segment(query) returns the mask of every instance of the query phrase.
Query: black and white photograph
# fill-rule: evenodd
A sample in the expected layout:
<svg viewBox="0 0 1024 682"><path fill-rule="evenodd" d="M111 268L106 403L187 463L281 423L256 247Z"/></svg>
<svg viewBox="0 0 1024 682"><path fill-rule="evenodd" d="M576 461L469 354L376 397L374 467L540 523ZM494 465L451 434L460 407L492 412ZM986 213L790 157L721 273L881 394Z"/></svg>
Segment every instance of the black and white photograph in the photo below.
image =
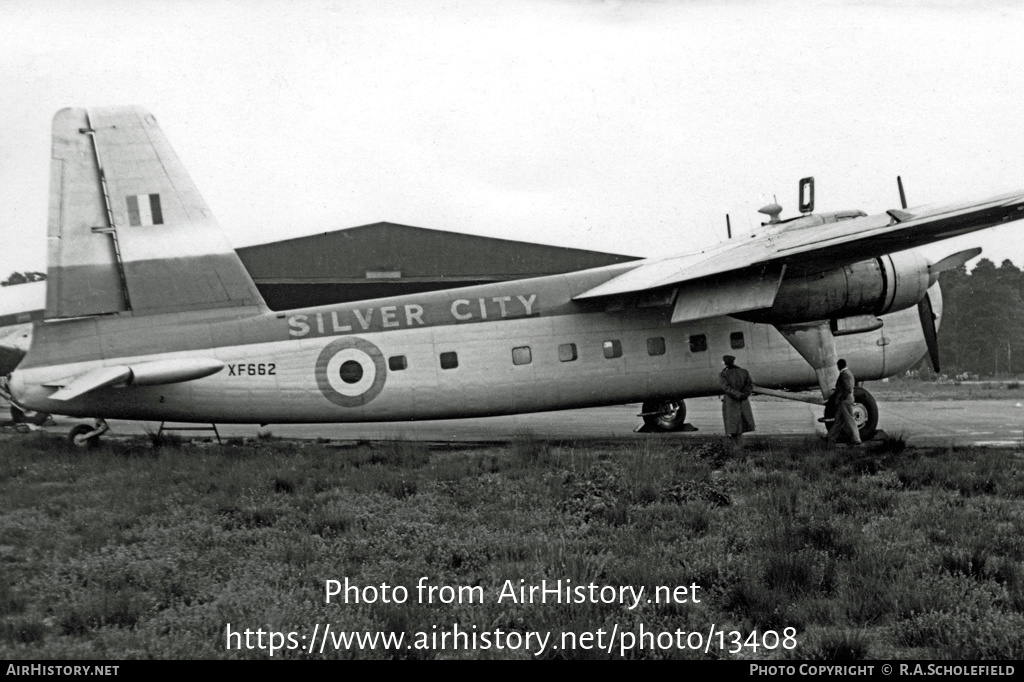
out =
<svg viewBox="0 0 1024 682"><path fill-rule="evenodd" d="M562 0L5 0L0 3L0 616L0 664L6 676L131 675L154 670L147 661L523 660L682 660L686 670L758 676L1018 675L1024 642L1024 8L1013 2Z"/></svg>

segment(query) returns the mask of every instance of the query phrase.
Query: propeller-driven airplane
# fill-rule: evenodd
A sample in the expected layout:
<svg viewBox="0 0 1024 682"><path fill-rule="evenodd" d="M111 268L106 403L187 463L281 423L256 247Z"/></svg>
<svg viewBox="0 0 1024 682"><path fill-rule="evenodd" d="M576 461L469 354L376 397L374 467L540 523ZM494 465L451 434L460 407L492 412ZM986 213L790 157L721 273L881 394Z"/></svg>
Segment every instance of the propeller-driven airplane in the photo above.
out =
<svg viewBox="0 0 1024 682"><path fill-rule="evenodd" d="M688 255L654 258L559 275L287 311L270 311L151 114L137 106L62 110L54 117L49 214L49 264L45 319L35 323L33 344L9 381L14 398L21 409L97 419L96 425L76 425L73 436L79 444L94 442L109 418L217 423L354 422L473 417L641 402L648 427L674 431L684 426L684 398L720 394L718 358L728 352L753 373L761 392L791 397L790 392L819 387L823 403L837 377L836 358L845 357L860 380L880 379L908 369L928 351L937 363L936 329L942 310L937 274L979 253L974 249L933 264L910 248L1024 217L1024 193L952 205L893 209L874 216L856 210L813 214L813 184L801 184L801 216L780 221L778 205L764 207L771 219L755 232ZM873 434L879 416L872 396L860 386L856 394L863 437Z"/></svg>

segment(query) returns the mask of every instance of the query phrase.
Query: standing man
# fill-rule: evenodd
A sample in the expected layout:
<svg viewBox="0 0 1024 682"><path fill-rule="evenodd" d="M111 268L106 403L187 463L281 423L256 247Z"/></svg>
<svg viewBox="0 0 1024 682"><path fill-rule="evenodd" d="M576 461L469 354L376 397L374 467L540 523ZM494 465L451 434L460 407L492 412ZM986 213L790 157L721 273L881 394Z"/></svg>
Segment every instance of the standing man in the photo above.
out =
<svg viewBox="0 0 1024 682"><path fill-rule="evenodd" d="M755 430L754 420L748 397L753 393L753 383L747 371L735 365L735 357L726 354L723 358L724 368L720 374L720 383L724 394L723 399L723 418L725 431L737 448L742 448L742 433Z"/></svg>
<svg viewBox="0 0 1024 682"><path fill-rule="evenodd" d="M859 445L861 441L858 428L853 414L855 379L853 373L847 366L845 359L838 359L837 366L840 371L833 394L829 399L837 402L837 409L834 422L828 433L827 437L828 443L834 443L840 433L845 432L849 437L851 444Z"/></svg>

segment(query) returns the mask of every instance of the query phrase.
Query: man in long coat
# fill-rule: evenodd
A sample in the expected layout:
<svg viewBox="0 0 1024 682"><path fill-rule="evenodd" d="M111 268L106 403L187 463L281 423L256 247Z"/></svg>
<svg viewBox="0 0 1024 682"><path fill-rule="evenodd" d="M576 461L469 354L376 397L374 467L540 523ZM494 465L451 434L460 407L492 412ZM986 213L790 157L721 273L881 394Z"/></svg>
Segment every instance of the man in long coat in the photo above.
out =
<svg viewBox="0 0 1024 682"><path fill-rule="evenodd" d="M859 445L861 441L858 428L853 414L855 381L853 373L847 366L845 359L839 359L837 365L840 372L833 394L829 399L836 401L838 409L835 414L835 420L827 435L828 442L833 443L841 433L846 433L851 444Z"/></svg>
<svg viewBox="0 0 1024 682"><path fill-rule="evenodd" d="M723 360L725 366L720 375L720 381L723 392L723 417L725 432L732 440L735 446L742 447L742 433L756 430L749 398L753 391L753 383L748 372L735 364L735 358L730 355L724 355Z"/></svg>

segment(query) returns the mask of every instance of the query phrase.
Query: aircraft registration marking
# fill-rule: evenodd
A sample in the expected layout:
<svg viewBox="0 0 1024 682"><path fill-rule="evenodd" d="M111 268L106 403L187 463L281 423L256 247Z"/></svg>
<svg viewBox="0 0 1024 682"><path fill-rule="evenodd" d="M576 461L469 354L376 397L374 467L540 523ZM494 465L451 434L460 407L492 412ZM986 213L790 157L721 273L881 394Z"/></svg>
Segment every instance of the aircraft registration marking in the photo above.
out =
<svg viewBox="0 0 1024 682"><path fill-rule="evenodd" d="M227 364L228 376L276 376L276 363L246 363L244 364Z"/></svg>
<svg viewBox="0 0 1024 682"><path fill-rule="evenodd" d="M297 338L312 336L331 336L351 333L355 331L370 332L413 327L446 325L455 322L480 321L533 316L538 312L536 293L525 295L483 297L472 299L460 299L423 305L416 303L360 308L341 308L322 312L293 314L287 318L290 337Z"/></svg>

